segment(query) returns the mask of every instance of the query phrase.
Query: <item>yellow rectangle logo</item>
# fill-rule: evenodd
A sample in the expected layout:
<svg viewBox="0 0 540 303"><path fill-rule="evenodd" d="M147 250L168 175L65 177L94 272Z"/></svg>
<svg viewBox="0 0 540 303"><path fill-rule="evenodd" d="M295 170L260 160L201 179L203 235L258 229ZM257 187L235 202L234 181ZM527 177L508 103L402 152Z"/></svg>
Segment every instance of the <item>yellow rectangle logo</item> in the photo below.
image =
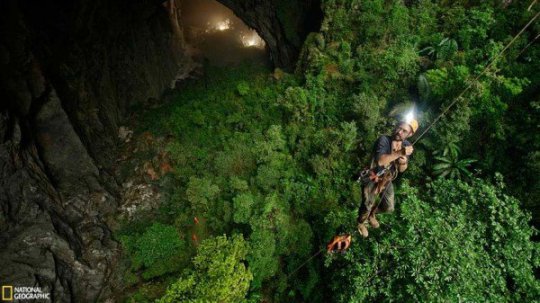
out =
<svg viewBox="0 0 540 303"><path fill-rule="evenodd" d="M2 286L2 300L5 301L13 301L13 286Z"/></svg>

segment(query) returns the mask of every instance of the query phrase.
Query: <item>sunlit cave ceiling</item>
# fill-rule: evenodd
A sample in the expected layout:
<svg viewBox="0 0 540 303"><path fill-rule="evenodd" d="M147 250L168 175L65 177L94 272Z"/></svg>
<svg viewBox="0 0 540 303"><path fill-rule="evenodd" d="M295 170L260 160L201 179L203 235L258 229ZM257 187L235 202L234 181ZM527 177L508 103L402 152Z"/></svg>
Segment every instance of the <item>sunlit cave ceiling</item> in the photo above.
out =
<svg viewBox="0 0 540 303"><path fill-rule="evenodd" d="M204 61L212 65L223 66L242 63L243 62L256 62L266 64L270 64L270 59L268 50L265 42L254 29L250 28L229 9L220 3L214 0L186 0L182 2L181 11L181 20L188 49L193 56L195 60Z"/></svg>

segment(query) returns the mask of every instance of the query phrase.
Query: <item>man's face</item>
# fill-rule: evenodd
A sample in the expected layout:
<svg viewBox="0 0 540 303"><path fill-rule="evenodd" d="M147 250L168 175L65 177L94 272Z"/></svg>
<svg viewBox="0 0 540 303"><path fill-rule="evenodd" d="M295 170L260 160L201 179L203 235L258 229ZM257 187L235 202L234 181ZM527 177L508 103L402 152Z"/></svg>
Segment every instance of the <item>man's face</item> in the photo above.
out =
<svg viewBox="0 0 540 303"><path fill-rule="evenodd" d="M406 139L411 136L412 131L411 127L408 124L404 123L400 123L396 128L394 132L393 139L395 141L402 141Z"/></svg>

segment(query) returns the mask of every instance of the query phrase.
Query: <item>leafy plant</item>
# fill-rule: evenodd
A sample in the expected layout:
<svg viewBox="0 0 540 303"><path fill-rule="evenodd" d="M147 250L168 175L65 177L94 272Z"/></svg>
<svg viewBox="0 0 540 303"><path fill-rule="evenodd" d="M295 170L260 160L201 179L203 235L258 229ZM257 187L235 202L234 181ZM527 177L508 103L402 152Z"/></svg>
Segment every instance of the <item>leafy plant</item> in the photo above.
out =
<svg viewBox="0 0 540 303"><path fill-rule="evenodd" d="M419 51L419 54L426 55L432 57L436 59L445 60L449 59L451 55L457 51L458 47L457 42L453 39L447 38L443 38L438 44L434 46L430 46L426 47Z"/></svg>
<svg viewBox="0 0 540 303"><path fill-rule="evenodd" d="M203 241L197 250L197 254L193 259L194 270L186 270L178 280L170 285L165 295L157 301L161 303L178 302L218 302L229 303L243 302L247 293L252 277L251 273L244 264L245 259L248 249L248 245L240 235L236 234L229 238L222 236L207 239Z"/></svg>
<svg viewBox="0 0 540 303"><path fill-rule="evenodd" d="M247 82L243 81L237 85L237 92L238 92L240 96L244 96L248 94L250 89L249 84Z"/></svg>
<svg viewBox="0 0 540 303"><path fill-rule="evenodd" d="M159 223L154 223L139 236L135 235L129 236L124 236L121 238L122 242L127 248L132 260L132 267L134 270L143 269L143 278L148 279L168 273L178 271L182 266L185 259L185 253L186 245L174 227L172 226Z"/></svg>
<svg viewBox="0 0 540 303"><path fill-rule="evenodd" d="M437 152L438 156L435 156L435 159L439 161L433 165L433 173L440 178L461 179L465 177L472 178L472 174L469 170L469 166L473 163L477 161L473 159L459 159L460 152L460 148L454 143L450 143L441 151Z"/></svg>

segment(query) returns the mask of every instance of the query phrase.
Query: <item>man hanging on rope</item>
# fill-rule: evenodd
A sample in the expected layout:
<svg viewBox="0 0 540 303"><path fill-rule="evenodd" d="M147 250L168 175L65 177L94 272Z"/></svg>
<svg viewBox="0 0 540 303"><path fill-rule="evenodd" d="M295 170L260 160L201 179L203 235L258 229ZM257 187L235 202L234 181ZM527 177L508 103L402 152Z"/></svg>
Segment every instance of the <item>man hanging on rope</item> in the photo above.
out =
<svg viewBox="0 0 540 303"><path fill-rule="evenodd" d="M398 173L404 172L407 168L409 156L413 153L413 146L407 139L415 133L418 128L418 123L412 116L412 111L406 119L397 124L392 135L379 137L374 146L371 169L365 171L360 180L362 184L363 199L359 208L358 223L358 231L364 238L368 236L368 231L364 223L368 221L372 228L379 228L379 223L376 218L376 213L391 213L394 209L394 192L392 181L396 177ZM375 204L378 196L380 196L380 202Z"/></svg>

